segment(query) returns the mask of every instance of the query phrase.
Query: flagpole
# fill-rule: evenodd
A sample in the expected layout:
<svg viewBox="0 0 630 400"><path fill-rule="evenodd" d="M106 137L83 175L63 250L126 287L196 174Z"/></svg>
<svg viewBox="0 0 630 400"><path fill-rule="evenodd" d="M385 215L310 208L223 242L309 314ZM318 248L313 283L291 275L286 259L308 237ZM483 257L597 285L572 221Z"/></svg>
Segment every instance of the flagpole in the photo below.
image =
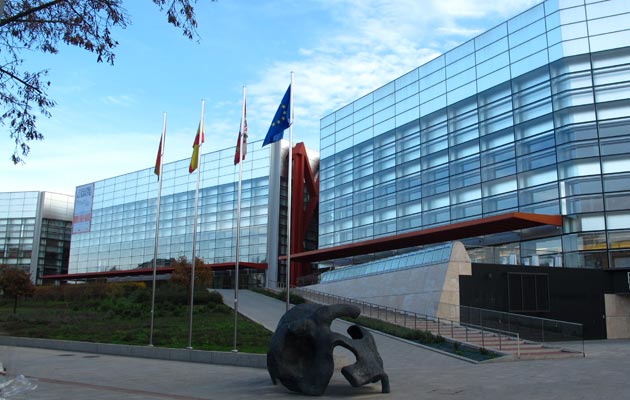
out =
<svg viewBox="0 0 630 400"><path fill-rule="evenodd" d="M240 250L240 234L241 212L242 179L244 156L244 138L246 134L244 126L245 126L245 111L246 87L243 85L243 100L241 122L239 138L239 152L238 156L239 166L239 174L237 202L237 216L236 239L235 275L234 310L234 325L233 352L238 352L237 345L238 298L239 286L239 272Z"/></svg>
<svg viewBox="0 0 630 400"><path fill-rule="evenodd" d="M149 346L153 346L154 321L155 305L156 283L157 258L158 254L158 245L159 225L161 193L163 180L162 173L164 149L165 143L166 121L166 112L164 112L163 119L163 129L160 144L159 154L160 160L158 175L158 179L159 183L158 188L156 212L156 222L154 246L153 269L152 292L151 309L150 313L151 317L150 326L150 331Z"/></svg>
<svg viewBox="0 0 630 400"><path fill-rule="evenodd" d="M193 235L192 268L191 269L190 294L190 304L189 327L188 349L192 349L192 339L193 317L194 295L195 272L196 256L197 228L199 193L200 180L201 162L200 164L204 132L204 113L205 101L202 100L201 119L199 133L199 146L197 156L197 177L194 210Z"/></svg>
<svg viewBox="0 0 630 400"><path fill-rule="evenodd" d="M294 74L292 70L291 75L291 80L290 85L291 89L289 107L290 111L289 132L289 141L288 164L288 180L287 219L287 257L286 280L286 311L289 311L290 307L290 286L291 264L291 245L292 195L292 158L293 136L293 116L294 112L293 107L293 80Z"/></svg>

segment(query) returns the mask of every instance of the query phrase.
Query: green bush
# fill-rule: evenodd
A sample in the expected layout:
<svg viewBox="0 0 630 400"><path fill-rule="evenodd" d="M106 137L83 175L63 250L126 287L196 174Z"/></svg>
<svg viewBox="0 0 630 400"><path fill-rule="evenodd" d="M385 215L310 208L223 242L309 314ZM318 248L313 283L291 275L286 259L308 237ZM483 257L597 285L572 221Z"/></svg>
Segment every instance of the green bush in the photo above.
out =
<svg viewBox="0 0 630 400"><path fill-rule="evenodd" d="M164 304L166 303L176 305L185 305L189 303L189 299L188 297L186 288L178 285L168 283L159 286L156 290L155 296L155 300L156 304Z"/></svg>
<svg viewBox="0 0 630 400"><path fill-rule="evenodd" d="M210 292L209 293L209 301L210 303L219 304L223 304L223 299L222 294L216 291L212 291Z"/></svg>
<svg viewBox="0 0 630 400"><path fill-rule="evenodd" d="M289 302L292 304L296 305L306 303L306 301L302 296L295 294L292 292L290 292L289 297ZM275 295L275 297L279 300L287 302L286 301L287 295L287 291L283 290Z"/></svg>

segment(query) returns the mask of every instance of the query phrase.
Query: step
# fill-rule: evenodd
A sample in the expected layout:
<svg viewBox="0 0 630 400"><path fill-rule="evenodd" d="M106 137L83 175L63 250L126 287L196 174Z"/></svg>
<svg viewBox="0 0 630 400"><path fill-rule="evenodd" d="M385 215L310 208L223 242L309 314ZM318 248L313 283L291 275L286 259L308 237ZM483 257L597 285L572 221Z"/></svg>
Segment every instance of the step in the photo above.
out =
<svg viewBox="0 0 630 400"><path fill-rule="evenodd" d="M499 339L498 334L493 332L483 332L478 329L462 327L456 322L439 322L409 315L382 310L381 311L362 309L361 315L368 318L379 319L386 322L412 329L425 330L435 335L439 335L457 341L462 342L516 356L520 353L520 359L538 359L565 358L578 356L583 357L583 353L557 348L547 347L539 343L518 340L514 337L507 337L503 336ZM298 292L306 299L321 304L321 299L309 296L308 293Z"/></svg>

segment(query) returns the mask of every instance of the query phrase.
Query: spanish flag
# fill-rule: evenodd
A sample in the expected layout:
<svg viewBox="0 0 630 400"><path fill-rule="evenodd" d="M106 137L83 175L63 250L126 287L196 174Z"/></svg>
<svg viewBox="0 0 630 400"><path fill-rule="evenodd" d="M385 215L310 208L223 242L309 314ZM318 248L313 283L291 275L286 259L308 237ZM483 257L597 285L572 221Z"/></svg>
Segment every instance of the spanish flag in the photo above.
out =
<svg viewBox="0 0 630 400"><path fill-rule="evenodd" d="M196 135L193 145L193 152L190 163L189 168L189 173L193 173L198 167L199 159L199 153L201 146L205 141L204 134L204 130L201 122L200 122Z"/></svg>

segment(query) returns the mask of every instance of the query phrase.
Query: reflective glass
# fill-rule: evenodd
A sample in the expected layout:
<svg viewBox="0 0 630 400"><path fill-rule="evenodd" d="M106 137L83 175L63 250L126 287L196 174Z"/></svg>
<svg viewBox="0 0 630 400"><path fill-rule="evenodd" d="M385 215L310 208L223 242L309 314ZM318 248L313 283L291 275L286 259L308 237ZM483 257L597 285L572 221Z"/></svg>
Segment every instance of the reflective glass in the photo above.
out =
<svg viewBox="0 0 630 400"><path fill-rule="evenodd" d="M595 156L599 156L598 141L594 140L585 140L587 141L575 142L564 145L558 147L557 152L558 157L558 161L566 161L579 158L586 158Z"/></svg>
<svg viewBox="0 0 630 400"><path fill-rule="evenodd" d="M508 31L512 33L529 25L545 17L544 5L541 4L532 8L509 20L508 21Z"/></svg>

